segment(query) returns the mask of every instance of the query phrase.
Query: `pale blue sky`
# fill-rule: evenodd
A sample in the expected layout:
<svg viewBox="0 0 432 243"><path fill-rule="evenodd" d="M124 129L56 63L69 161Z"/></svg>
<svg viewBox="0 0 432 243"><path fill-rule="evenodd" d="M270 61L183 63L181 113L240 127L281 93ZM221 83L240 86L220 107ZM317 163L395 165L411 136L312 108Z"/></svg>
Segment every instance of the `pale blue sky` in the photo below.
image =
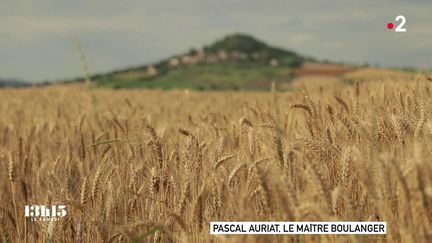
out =
<svg viewBox="0 0 432 243"><path fill-rule="evenodd" d="M432 68L432 1L428 0L403 1L397 0L316 0L310 1L272 0L220 0L216 1L198 0L169 1L163 0L152 1L146 0L34 0L30 1L0 0L0 77L25 79L31 81L53 80L78 76L82 73L80 64L72 40L74 36L80 39L90 64L93 73L152 62L187 50L192 47L199 47L233 32L241 32L251 34L260 39L272 44L318 58L362 64L366 62L386 66L411 66L423 68ZM407 33L396 33L386 30L386 22L393 21L398 14L403 14L407 19Z"/></svg>

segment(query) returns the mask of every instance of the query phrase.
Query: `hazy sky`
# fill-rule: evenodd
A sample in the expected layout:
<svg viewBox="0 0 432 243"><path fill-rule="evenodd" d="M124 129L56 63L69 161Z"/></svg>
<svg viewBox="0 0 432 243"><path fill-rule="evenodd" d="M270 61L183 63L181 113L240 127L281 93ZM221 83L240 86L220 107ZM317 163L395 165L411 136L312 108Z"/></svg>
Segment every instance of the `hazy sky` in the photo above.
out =
<svg viewBox="0 0 432 243"><path fill-rule="evenodd" d="M344 61L361 64L365 62L387 66L412 66L432 69L432 0L315 0L311 1L277 0L187 0L178 1L122 0L0 0L0 77L25 79L31 81L53 80L82 75L81 67L73 42L74 37L78 38L81 42L93 73L152 62L187 50L193 47L200 47L233 32L249 33L270 44L293 50L306 55L338 61ZM407 33L396 33L386 29L386 24L400 14L407 18Z"/></svg>

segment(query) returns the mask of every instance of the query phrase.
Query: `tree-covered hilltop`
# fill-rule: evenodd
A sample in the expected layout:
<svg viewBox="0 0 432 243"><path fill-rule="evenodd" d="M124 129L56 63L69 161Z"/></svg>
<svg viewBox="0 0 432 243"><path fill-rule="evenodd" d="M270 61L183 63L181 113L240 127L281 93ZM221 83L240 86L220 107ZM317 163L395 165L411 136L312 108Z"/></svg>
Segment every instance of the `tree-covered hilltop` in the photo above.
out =
<svg viewBox="0 0 432 243"><path fill-rule="evenodd" d="M304 60L304 58L294 52L279 48L270 46L263 42L258 40L250 35L244 34L237 34L229 35L217 41L205 49L210 52L217 52L221 51L232 52L237 52L244 53L248 55L253 58L254 56L262 58L263 61L269 61L274 60L278 61L278 64L288 66L300 66Z"/></svg>

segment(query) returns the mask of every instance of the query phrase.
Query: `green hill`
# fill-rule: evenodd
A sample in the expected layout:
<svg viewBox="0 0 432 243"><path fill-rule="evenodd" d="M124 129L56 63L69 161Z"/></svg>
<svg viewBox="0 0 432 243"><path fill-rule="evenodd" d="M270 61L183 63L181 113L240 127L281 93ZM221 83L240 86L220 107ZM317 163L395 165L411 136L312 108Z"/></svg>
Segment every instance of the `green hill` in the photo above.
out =
<svg viewBox="0 0 432 243"><path fill-rule="evenodd" d="M7 87L25 87L30 86L30 84L26 82L18 80L1 79L0 77L0 88Z"/></svg>
<svg viewBox="0 0 432 243"><path fill-rule="evenodd" d="M226 37L216 42L212 45L206 49L212 52L216 52L222 50L233 52L237 51L242 52L248 54L253 57L254 54L260 54L264 57L260 61L266 62L274 59L278 61L280 65L287 66L298 66L302 64L303 58L291 51L289 51L279 48L269 46L263 42L259 41L251 36L242 34L234 34Z"/></svg>
<svg viewBox="0 0 432 243"><path fill-rule="evenodd" d="M221 39L210 45L199 49L193 49L183 54L174 56L156 63L93 76L92 79L97 86L117 88L152 88L169 89L182 88L202 90L253 90L268 89L271 81L288 82L292 77L292 68L300 66L305 59L294 52L270 46L265 43L245 34L234 34Z"/></svg>

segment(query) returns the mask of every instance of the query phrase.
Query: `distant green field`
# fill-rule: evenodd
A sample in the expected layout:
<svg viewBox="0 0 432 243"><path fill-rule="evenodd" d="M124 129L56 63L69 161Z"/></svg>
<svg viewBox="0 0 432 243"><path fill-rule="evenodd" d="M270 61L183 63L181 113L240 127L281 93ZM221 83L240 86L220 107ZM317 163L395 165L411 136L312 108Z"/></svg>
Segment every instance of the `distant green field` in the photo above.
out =
<svg viewBox="0 0 432 243"><path fill-rule="evenodd" d="M173 89L178 88L198 90L258 90L269 89L271 81L282 82L289 82L292 78L292 73L290 68L286 67L275 67L249 62L225 62L227 63L208 64L204 64L182 67L176 70L172 70L163 75L151 78L120 80L113 79L113 76L98 77L98 86L114 88L144 88Z"/></svg>

